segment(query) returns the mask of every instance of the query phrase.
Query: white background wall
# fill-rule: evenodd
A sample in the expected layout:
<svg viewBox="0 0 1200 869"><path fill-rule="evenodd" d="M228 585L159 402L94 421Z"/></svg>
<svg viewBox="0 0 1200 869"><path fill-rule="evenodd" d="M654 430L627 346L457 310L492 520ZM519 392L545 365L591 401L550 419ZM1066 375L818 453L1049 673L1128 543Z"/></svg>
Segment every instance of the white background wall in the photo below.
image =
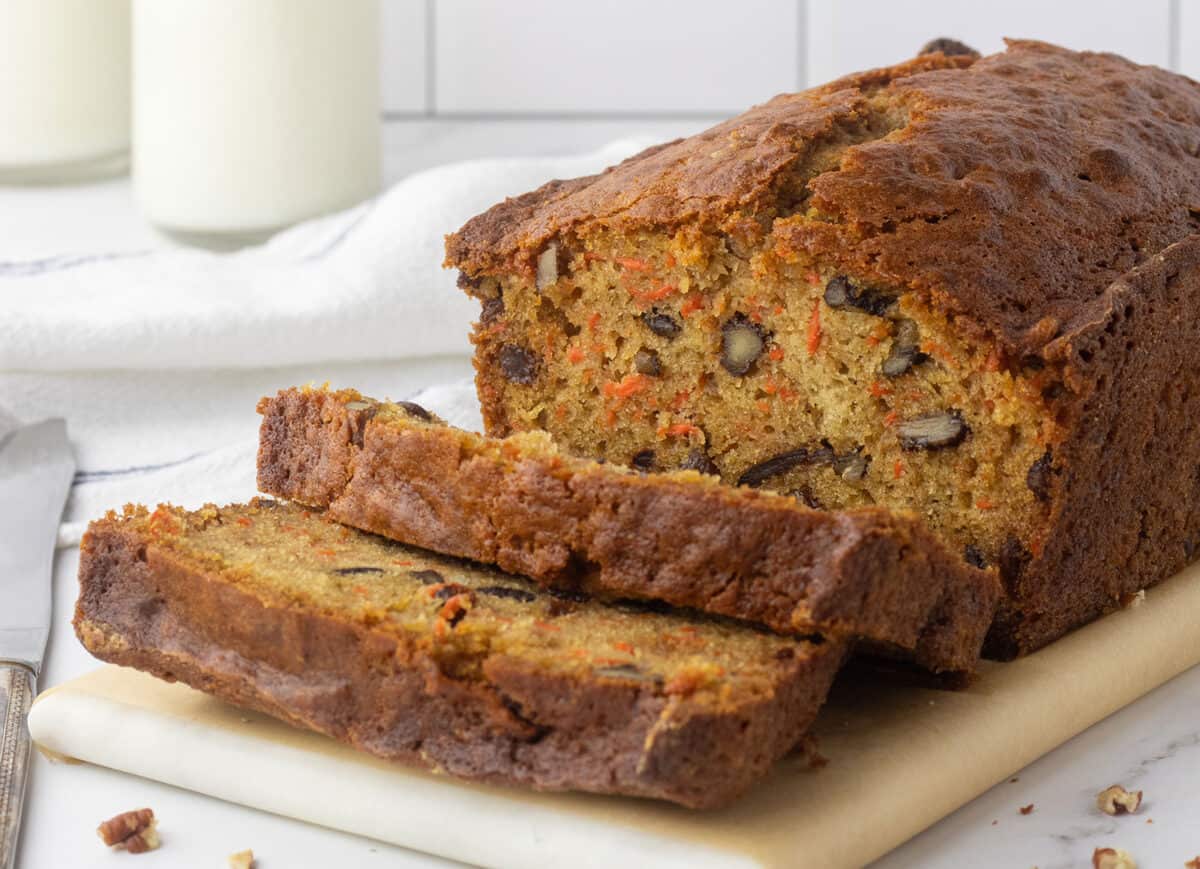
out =
<svg viewBox="0 0 1200 869"><path fill-rule="evenodd" d="M725 117L782 91L796 90L853 70L887 64L912 55L929 37L957 37L986 53L1001 49L1003 36L1028 36L1080 48L1115 51L1141 62L1171 67L1200 79L1200 0L595 0L586 4L572 0L383 0L384 112L391 118L480 120L593 118L624 119L696 119Z"/></svg>

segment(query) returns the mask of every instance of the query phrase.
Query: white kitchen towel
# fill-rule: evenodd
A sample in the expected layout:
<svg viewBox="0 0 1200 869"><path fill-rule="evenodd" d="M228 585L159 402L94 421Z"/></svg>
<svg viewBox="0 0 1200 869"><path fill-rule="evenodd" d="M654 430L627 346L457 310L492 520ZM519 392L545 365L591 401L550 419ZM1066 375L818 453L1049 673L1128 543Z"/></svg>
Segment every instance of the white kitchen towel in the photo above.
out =
<svg viewBox="0 0 1200 869"><path fill-rule="evenodd" d="M191 509L210 503L222 504L247 500L256 494L256 440L244 440L211 450L184 456L168 462L111 468L99 471L77 472L58 537L58 548L77 546L88 521L129 502L153 506L163 501ZM452 424L473 430L482 428L479 407L472 382L463 380L452 383L432 386L416 394L413 399ZM246 408L246 414L253 414L253 408Z"/></svg>
<svg viewBox="0 0 1200 869"><path fill-rule="evenodd" d="M373 200L345 212L306 223L282 233L263 246L225 254L197 250L129 251L0 263L0 370L49 371L112 369L189 369L279 366L326 360L398 359L468 351L468 330L479 308L454 287L455 275L442 269L444 235L503 197L522 193L550 179L594 173L636 152L647 143L626 139L584 156L481 160L446 165L409 176Z"/></svg>

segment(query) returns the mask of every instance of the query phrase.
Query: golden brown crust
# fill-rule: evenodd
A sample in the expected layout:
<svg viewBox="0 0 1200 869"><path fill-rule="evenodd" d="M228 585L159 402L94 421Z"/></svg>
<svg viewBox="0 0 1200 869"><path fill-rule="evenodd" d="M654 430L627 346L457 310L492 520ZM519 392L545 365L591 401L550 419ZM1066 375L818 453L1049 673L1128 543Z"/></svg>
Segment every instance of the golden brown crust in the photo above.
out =
<svg viewBox="0 0 1200 869"><path fill-rule="evenodd" d="M1172 246L1109 286L1092 305L1065 324L1064 334L1045 348L1048 360L1068 372L1065 388L1051 406L1070 435L1054 448L1051 512L1040 553L1017 549L1006 572L1007 596L989 640L989 654L1004 658L1035 649L1117 606L1134 594L1176 573L1200 554L1200 428L1194 423L1200 410L1200 363L1195 348L1200 345L1200 235Z"/></svg>
<svg viewBox="0 0 1200 869"><path fill-rule="evenodd" d="M485 657L481 673L464 677L423 644L381 622L282 598L250 573L225 569L178 544L191 535L193 515L161 508L149 520L144 510L93 522L82 544L75 630L82 643L99 658L186 683L228 701L322 733L378 756L466 778L553 790L573 789L659 798L702 809L726 803L750 786L802 736L822 702L844 653L839 643L796 643L788 656L770 655L774 681L769 691L745 691L717 704L700 704L666 686L626 679L590 678L585 672L548 671L513 650ZM296 534L318 533L322 518L293 510L285 518ZM223 508L227 518L259 522L258 507ZM206 508L213 521L222 521L222 511Z"/></svg>
<svg viewBox="0 0 1200 869"><path fill-rule="evenodd" d="M747 220L760 223L780 256L817 256L866 281L916 293L934 308L955 317L962 332L990 336L1014 358L1040 353L1082 306L1095 306L1105 287L1146 256L1191 233L1199 223L1193 208L1200 203L1200 86L1184 77L1107 54L1080 53L1033 41L1016 41L1005 52L980 59L927 55L887 69L858 74L800 94L783 95L697 136L650 149L597 176L551 183L481 214L447 239L447 263L469 274L532 273L535 259L549 241L603 230L673 232L683 226L715 234ZM800 170L812 149L881 108L904 115L903 125L848 148L836 169L807 178L804 213L792 213L787 175Z"/></svg>
<svg viewBox="0 0 1200 869"><path fill-rule="evenodd" d="M687 213L667 205L652 216L597 208L597 218L569 211L583 191L549 204L529 220L497 235L501 212L477 218L471 245L448 248L473 274L526 268L520 259L554 236L568 248L607 226L668 236L681 229L721 240L708 248L733 251L742 226L761 226L762 237L751 237L755 268L776 269L787 281L810 263L916 302L945 318L946 332L987 362L960 369L973 381L993 370L1034 396L1002 421L1025 447L1045 448L1035 462L1022 455L1020 478L1007 469L1001 479L1017 487L1003 503L1033 494L1027 522L994 522L985 560L998 564L1008 592L988 643L989 654L1006 657L1038 648L1194 560L1200 547L1200 443L1194 430L1200 381L1192 349L1200 338L1200 295L1195 236L1200 220L1200 84L1110 55L1073 52L1040 43L1015 41L1004 54L932 68L901 64L762 105L718 129L731 144L723 151L703 135L666 148L676 158L668 171L631 161L607 187L668 193L677 179L701 171L706 161L750 162L739 171L760 177L758 188L727 188ZM499 343L482 325L476 332L478 381L484 417L492 434L546 424L517 403L494 354ZM724 410L689 419L725 437L731 420ZM932 488L903 502L916 508L948 503ZM836 146L834 168L811 159L824 138ZM855 135L836 143L821 119L850 128ZM503 302L530 307L508 279ZM638 256L649 234L626 243ZM793 355L802 348L794 339L782 349ZM502 340L523 340L519 329Z"/></svg>
<svg viewBox="0 0 1200 869"><path fill-rule="evenodd" d="M934 671L972 672L999 596L995 574L970 567L940 544L915 518L874 508L831 513L807 509L786 497L724 486L695 472L641 476L614 467L561 457L543 440L527 437L498 441L407 416L395 406L362 399L357 393L290 389L263 401L258 470L261 491L326 509L338 521L403 542L499 566L550 585L614 597L650 598L764 624L783 632L814 631L875 641L912 654L919 663ZM334 457L348 464L332 471Z"/></svg>

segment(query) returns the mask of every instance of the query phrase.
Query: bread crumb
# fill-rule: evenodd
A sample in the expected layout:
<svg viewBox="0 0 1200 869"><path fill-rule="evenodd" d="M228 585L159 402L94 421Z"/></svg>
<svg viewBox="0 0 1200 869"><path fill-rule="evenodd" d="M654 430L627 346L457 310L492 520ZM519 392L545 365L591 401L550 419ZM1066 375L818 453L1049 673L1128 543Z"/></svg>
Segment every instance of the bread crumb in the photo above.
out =
<svg viewBox="0 0 1200 869"><path fill-rule="evenodd" d="M256 864L254 855L252 849L247 849L228 856L229 869L253 869Z"/></svg>
<svg viewBox="0 0 1200 869"><path fill-rule="evenodd" d="M1128 853L1120 849L1105 847L1095 849L1092 858L1093 869L1137 869L1137 863Z"/></svg>
<svg viewBox="0 0 1200 869"><path fill-rule="evenodd" d="M1144 589L1132 594L1128 593L1123 593L1118 600L1122 608L1129 609L1135 608L1139 606L1145 601L1146 594Z"/></svg>
<svg viewBox="0 0 1200 869"><path fill-rule="evenodd" d="M1131 814L1137 812L1141 804L1143 796L1143 791L1127 791L1123 786L1114 784L1099 792L1096 797L1096 805L1104 813L1110 815Z"/></svg>

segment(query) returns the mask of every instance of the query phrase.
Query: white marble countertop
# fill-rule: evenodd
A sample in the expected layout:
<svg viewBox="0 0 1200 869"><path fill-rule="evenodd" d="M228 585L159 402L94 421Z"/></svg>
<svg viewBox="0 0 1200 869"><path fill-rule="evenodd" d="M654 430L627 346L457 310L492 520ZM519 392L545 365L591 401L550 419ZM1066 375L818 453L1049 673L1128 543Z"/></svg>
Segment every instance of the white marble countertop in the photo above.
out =
<svg viewBox="0 0 1200 869"><path fill-rule="evenodd" d="M1200 668L1195 668L1058 748L879 861L876 867L1087 867L1094 847L1115 845L1133 854L1141 867L1179 867L1200 854ZM342 866L427 867L452 865L438 859L285 819L99 768L52 764L38 757L26 809L19 868L106 866L134 859L139 867L218 867L232 852L253 847L261 868ZM171 243L146 226L135 211L127 178L79 187L0 189L0 259L31 258L66 252L159 247ZM706 126L705 122L405 121L386 126L386 174L389 181L435 163L475 156L578 151L630 133L669 138ZM329 378L398 395L430 377L467 374L469 361L445 358L425 365L324 366L230 376L225 372L188 374L186 387L196 399L196 437L209 446L252 435L257 420L241 411L279 383ZM95 666L70 633L77 555L64 549L56 561L54 621L42 684L46 688ZM146 804L161 818L163 849L140 857L105 852L93 833L97 822L117 812ZM15 372L0 372L0 403L28 418L52 412L72 418L73 409L55 405L55 384ZM138 408L124 408L112 426L77 426L72 432L83 467L103 456L105 441L138 424ZM1114 782L1145 791L1145 802L1137 816L1107 817L1095 809L1094 793ZM168 373L146 378L146 406L181 387L181 381ZM468 835L447 818L446 835ZM79 410L93 420L95 409Z"/></svg>

